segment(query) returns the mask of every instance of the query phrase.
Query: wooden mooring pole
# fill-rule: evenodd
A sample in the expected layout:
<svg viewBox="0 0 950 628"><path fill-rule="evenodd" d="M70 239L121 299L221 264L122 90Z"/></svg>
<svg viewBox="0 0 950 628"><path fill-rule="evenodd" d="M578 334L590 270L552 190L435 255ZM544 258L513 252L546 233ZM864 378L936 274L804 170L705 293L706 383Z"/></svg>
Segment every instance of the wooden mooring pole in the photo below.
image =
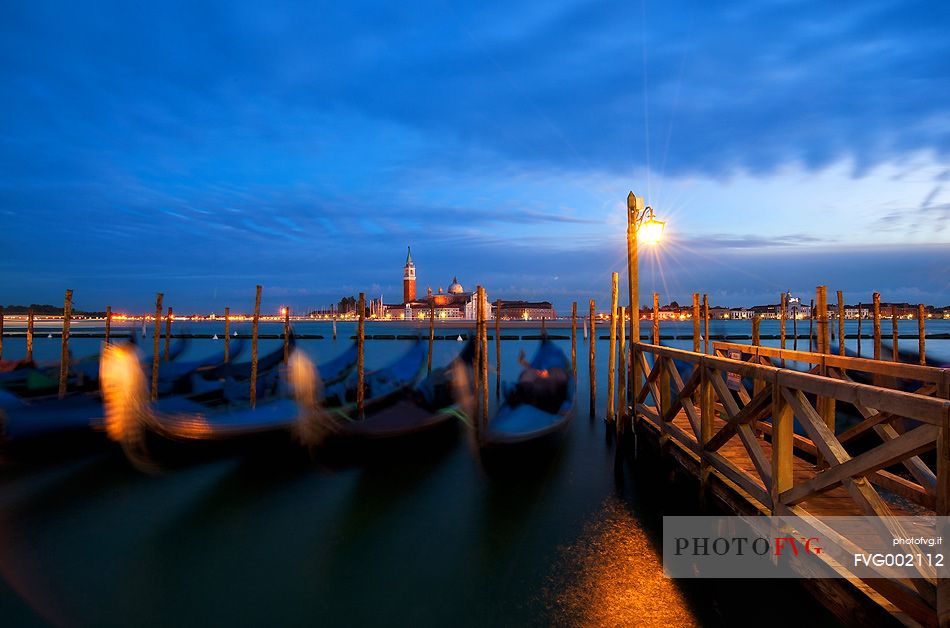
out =
<svg viewBox="0 0 950 628"><path fill-rule="evenodd" d="M153 332L153 348L151 380L151 400L156 400L158 396L159 355L159 341L161 334L161 325L162 309L163 293L157 293L154 325Z"/></svg>
<svg viewBox="0 0 950 628"><path fill-rule="evenodd" d="M699 353L701 345L700 297L699 293L693 293L692 298L692 312L693 334L692 345L694 353Z"/></svg>
<svg viewBox="0 0 950 628"><path fill-rule="evenodd" d="M827 287L822 285L816 288L817 317L813 316L813 320L817 319L817 323L818 327L816 337L816 342L817 352L824 354L828 353L829 342L828 333L828 328L827 291Z"/></svg>
<svg viewBox="0 0 950 628"><path fill-rule="evenodd" d="M230 324L230 311L229 307L225 307L224 314L224 348L223 359L224 363L229 363Z"/></svg>
<svg viewBox="0 0 950 628"><path fill-rule="evenodd" d="M618 298L618 273L613 272L611 276L611 308L610 313L609 344L607 383L607 405L606 420L610 422L615 421L615 385L616 351L617 318Z"/></svg>
<svg viewBox="0 0 950 628"><path fill-rule="evenodd" d="M872 296L873 300L872 310L873 338L873 357L876 361L881 359L881 330L880 293L874 292Z"/></svg>
<svg viewBox="0 0 950 628"><path fill-rule="evenodd" d="M891 309L892 333L892 342L893 346L892 355L892 361L897 362L899 361L898 348L898 340L899 336L898 329L898 309L896 304L892 304Z"/></svg>
<svg viewBox="0 0 950 628"><path fill-rule="evenodd" d="M34 311L31 306L28 310L28 314L26 338L26 360L31 363L33 359L33 346L34 324Z"/></svg>
<svg viewBox="0 0 950 628"><path fill-rule="evenodd" d="M787 297L785 292L780 293L780 311L779 315L780 321L780 349L784 350L786 347L786 321Z"/></svg>
<svg viewBox="0 0 950 628"><path fill-rule="evenodd" d="M918 331L918 343L919 365L926 365L925 348L926 348L925 331L925 308L924 304L918 304L917 309ZM2 334L2 321L0 321L0 334ZM0 318L2 318L2 314L0 314Z"/></svg>
<svg viewBox="0 0 950 628"><path fill-rule="evenodd" d="M476 431L476 435L481 434L481 418L482 414L481 409L481 364L486 358L482 352L482 345L480 335L481 310L478 306L477 300L480 293L481 286L477 285L475 291L474 298L476 303L475 312L476 316L474 329L475 351L473 364L474 390L474 415L472 418L477 427Z"/></svg>
<svg viewBox="0 0 950 628"><path fill-rule="evenodd" d="M572 304L571 331L571 354L572 374L575 379L577 375L576 360L576 352L577 340L576 336L577 330L577 303L575 300ZM496 338L497 336L497 330L496 332Z"/></svg>
<svg viewBox="0 0 950 628"><path fill-rule="evenodd" d="M364 417L365 375L365 361L364 357L365 349L365 293L360 292L358 302L357 357L357 376L356 409L357 417L362 420Z"/></svg>
<svg viewBox="0 0 950 628"><path fill-rule="evenodd" d="M290 339L290 308L289 305L283 308L284 319L283 332L283 363L287 364L289 360L290 344L289 337Z"/></svg>
<svg viewBox="0 0 950 628"><path fill-rule="evenodd" d="M105 325L104 344L108 345L110 343L110 339L112 316L112 310L111 306L107 306L106 310Z"/></svg>
<svg viewBox="0 0 950 628"><path fill-rule="evenodd" d="M596 415L596 349L595 351L596 335L595 301L590 298L589 303L589 384L590 389L589 400L589 408L590 418L593 419Z"/></svg>
<svg viewBox="0 0 950 628"><path fill-rule="evenodd" d="M482 364L482 423L487 429L489 409L489 394L488 389L489 373L487 355L488 357L487 349L488 345L487 334L487 319L489 311L486 289L481 287L478 302L478 306L481 311L482 324L481 325L481 333L482 353L486 358Z"/></svg>
<svg viewBox="0 0 950 628"><path fill-rule="evenodd" d="M429 334L428 343L427 366L427 374L431 374L432 368L432 357L434 345L434 301L430 295L429 302Z"/></svg>
<svg viewBox="0 0 950 628"><path fill-rule="evenodd" d="M626 371L626 340L625 307L619 306L619 331L617 381L617 402L616 406L617 416L617 433L619 434L623 432L622 426L627 414Z"/></svg>
<svg viewBox="0 0 950 628"><path fill-rule="evenodd" d="M69 350L68 346L69 340L71 311L73 290L68 289L65 291L64 306L64 315L61 342L60 376L59 381L58 395L61 400L66 394L67 383L69 368Z"/></svg>
<svg viewBox="0 0 950 628"><path fill-rule="evenodd" d="M756 347L760 346L760 330L761 318L759 315L755 315L752 321L752 345Z"/></svg>
<svg viewBox="0 0 950 628"><path fill-rule="evenodd" d="M0 305L0 360L2 360L3 346L3 338L4 316L4 312L3 307L4 306Z"/></svg>
<svg viewBox="0 0 950 628"><path fill-rule="evenodd" d="M660 342L659 306L659 300L658 293L654 292L653 295L653 324L652 343L658 346Z"/></svg>
<svg viewBox="0 0 950 628"><path fill-rule="evenodd" d="M255 295L255 303L252 321L252 347L251 366L250 389L250 404L252 408L256 407L257 378L258 366L258 346L259 326L260 310L262 287L257 284Z"/></svg>
<svg viewBox="0 0 950 628"><path fill-rule="evenodd" d="M839 356L846 356L845 343L845 305L843 297L843 291L839 290L837 292L838 332Z"/></svg>
<svg viewBox="0 0 950 628"><path fill-rule="evenodd" d="M710 341L709 336L709 309L708 294L703 293L703 311L704 329L703 333L704 337L704 353L709 354Z"/></svg>
<svg viewBox="0 0 950 628"><path fill-rule="evenodd" d="M170 336L173 313L173 307L168 307L165 325L164 348L163 359L164 363L169 361L170 349Z"/></svg>

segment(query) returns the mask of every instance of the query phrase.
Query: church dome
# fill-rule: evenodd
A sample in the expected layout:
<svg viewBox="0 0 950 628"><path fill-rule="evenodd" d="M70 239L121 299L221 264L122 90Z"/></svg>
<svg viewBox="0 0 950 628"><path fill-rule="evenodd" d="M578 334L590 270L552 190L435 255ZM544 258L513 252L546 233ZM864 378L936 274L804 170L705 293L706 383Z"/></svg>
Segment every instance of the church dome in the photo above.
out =
<svg viewBox="0 0 950 628"><path fill-rule="evenodd" d="M453 277L453 283L449 287L447 291L450 294L460 294L464 292L463 287L458 283L457 277Z"/></svg>

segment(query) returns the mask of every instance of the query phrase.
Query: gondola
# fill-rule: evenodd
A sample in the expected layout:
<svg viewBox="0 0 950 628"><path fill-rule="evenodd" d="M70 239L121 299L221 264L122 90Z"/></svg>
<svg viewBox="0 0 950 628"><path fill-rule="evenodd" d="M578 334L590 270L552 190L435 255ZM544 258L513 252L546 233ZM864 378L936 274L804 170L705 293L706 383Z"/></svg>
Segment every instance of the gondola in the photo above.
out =
<svg viewBox="0 0 950 628"><path fill-rule="evenodd" d="M479 438L480 451L484 460L524 451L530 448L541 448L556 442L566 430L575 411L575 383L570 374L570 360L551 340L544 338L529 366L524 369L516 386L506 393L506 399Z"/></svg>
<svg viewBox="0 0 950 628"><path fill-rule="evenodd" d="M355 407L329 409L317 416L325 423L327 435L322 443L323 459L341 462L403 454L401 445L417 444L422 447L433 441L450 439L456 435L459 422L467 422L470 415L472 364L474 353L474 341L470 340L449 364L435 369L412 389L403 389L399 397L388 405L372 404L362 420L355 416ZM412 350L402 361L410 367L414 358Z"/></svg>
<svg viewBox="0 0 950 628"><path fill-rule="evenodd" d="M21 397L31 398L48 396L56 392L59 384L60 370L60 363L39 363L28 360L21 360L14 363L7 363L0 372L0 387ZM95 391L98 386L99 364L99 356L90 356L70 362L67 386L70 393ZM169 347L169 359L161 364L166 365L175 361L183 352L188 344L186 339L179 339ZM152 357L150 355L142 359L143 365L151 365Z"/></svg>
<svg viewBox="0 0 950 628"><path fill-rule="evenodd" d="M172 400L153 406L147 403L143 394L133 392L141 389L144 375L123 353L109 351L109 360L103 362L103 395L106 400L106 427L110 438L120 442L131 460L141 466L149 466L154 459L187 461L196 456L203 457L220 452L232 453L236 450L264 454L277 450L282 452L295 441L307 445L318 445L326 434L326 421L317 417L322 411L316 369L308 359L297 351L292 352L285 385L275 387L282 392L256 405L213 410L197 405L193 401L177 398L172 412ZM367 396L367 407L379 407L384 401L413 383L420 367L424 365L424 355L415 348L387 368L366 374L366 388L373 396ZM353 365L345 358L330 362L348 373ZM328 379L350 381L337 373L328 373ZM208 446L198 449L188 446L202 441ZM412 368L413 375L406 377L406 368Z"/></svg>
<svg viewBox="0 0 950 628"><path fill-rule="evenodd" d="M0 443L8 448L43 439L47 445L50 439L71 439L102 431L104 413L102 399L98 391L69 393L63 398L54 397L24 398L0 389ZM163 363L159 373L158 385L160 397L157 406L160 411L196 411L207 407L198 400L187 395L172 396L173 392L186 388L181 382L195 372L219 363L224 359L221 354L198 361L177 363L169 362ZM242 347L240 343L235 354L240 354Z"/></svg>

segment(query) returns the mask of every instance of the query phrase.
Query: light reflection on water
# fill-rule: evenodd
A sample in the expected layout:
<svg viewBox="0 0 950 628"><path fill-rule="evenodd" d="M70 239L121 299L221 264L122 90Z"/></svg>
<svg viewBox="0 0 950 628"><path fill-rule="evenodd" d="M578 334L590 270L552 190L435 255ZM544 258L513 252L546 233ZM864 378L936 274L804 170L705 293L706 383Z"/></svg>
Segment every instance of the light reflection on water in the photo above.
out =
<svg viewBox="0 0 950 628"><path fill-rule="evenodd" d="M608 498L603 504L595 520L588 524L577 541L561 550L559 559L564 573L561 585L552 590L552 602L556 612L567 624L587 626L621 626L626 625L691 627L698 624L676 582L663 576L662 561L648 535L634 515L614 498Z"/></svg>

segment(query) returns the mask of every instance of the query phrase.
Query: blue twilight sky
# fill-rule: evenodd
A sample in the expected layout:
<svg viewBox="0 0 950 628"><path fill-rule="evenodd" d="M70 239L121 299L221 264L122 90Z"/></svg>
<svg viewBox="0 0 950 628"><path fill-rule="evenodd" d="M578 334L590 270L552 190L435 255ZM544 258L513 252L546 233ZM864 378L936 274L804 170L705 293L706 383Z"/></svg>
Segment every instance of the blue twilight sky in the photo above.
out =
<svg viewBox="0 0 950 628"><path fill-rule="evenodd" d="M858 302L881 290L884 299L950 304L950 3L905 1L591 2L251 2L55 2L7 0L0 7L0 303L61 302L64 288L74 288L79 308L147 310L158 290L178 312L250 308L256 282L265 286L265 308L320 306L361 290L397 302L407 244L413 247L421 293L458 279L467 289L482 282L492 298L547 298L563 309L574 299L607 298L610 271L624 269L624 206L628 190L644 195L668 223L666 243L641 255L641 288L683 302L694 291L709 292L714 304L747 305L774 300L784 288L809 296L820 282Z"/></svg>

